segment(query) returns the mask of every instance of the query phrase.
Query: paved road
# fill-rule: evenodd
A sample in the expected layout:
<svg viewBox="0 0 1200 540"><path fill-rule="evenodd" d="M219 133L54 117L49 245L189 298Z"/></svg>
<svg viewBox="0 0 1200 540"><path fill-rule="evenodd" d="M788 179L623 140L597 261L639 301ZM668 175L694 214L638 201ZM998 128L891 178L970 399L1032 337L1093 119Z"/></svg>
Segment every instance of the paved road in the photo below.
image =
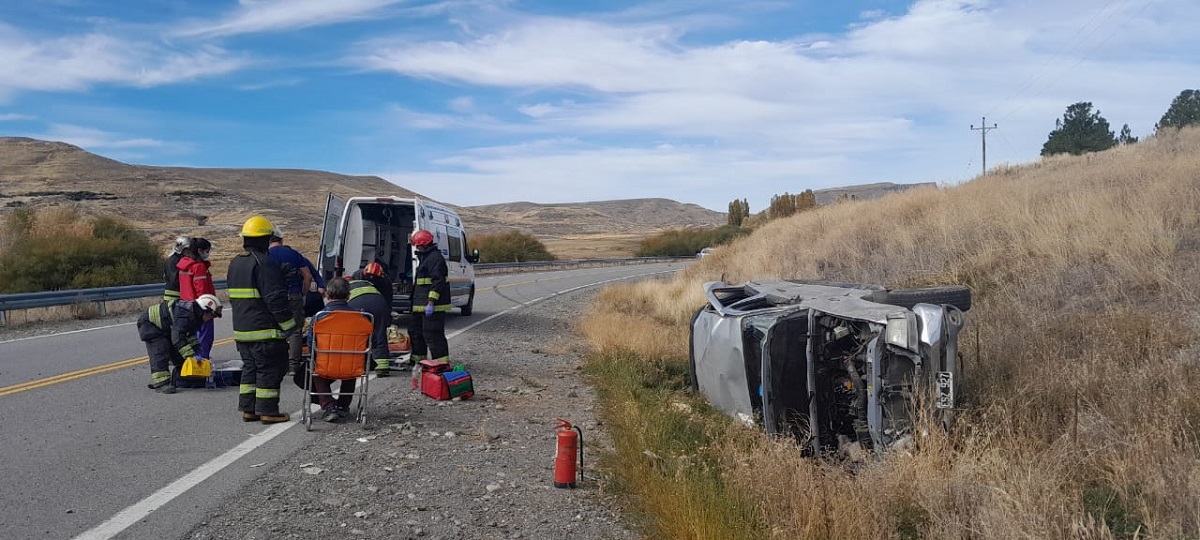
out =
<svg viewBox="0 0 1200 540"><path fill-rule="evenodd" d="M270 427L242 421L236 411L237 388L185 390L169 397L147 390L148 368L133 324L98 324L95 329L0 342L0 473L6 488L0 496L0 539L150 539L175 538L209 516L215 502L232 495L275 462L311 440L294 422ZM471 317L451 316L446 331L455 340L469 339L471 329L545 297L573 289L679 270L689 263L680 262L483 277L478 279L474 313ZM229 317L217 320L218 345L213 352L215 362L236 357ZM282 399L287 410L300 408L300 392L285 379ZM407 376L371 382L373 393L393 384L407 383Z"/></svg>

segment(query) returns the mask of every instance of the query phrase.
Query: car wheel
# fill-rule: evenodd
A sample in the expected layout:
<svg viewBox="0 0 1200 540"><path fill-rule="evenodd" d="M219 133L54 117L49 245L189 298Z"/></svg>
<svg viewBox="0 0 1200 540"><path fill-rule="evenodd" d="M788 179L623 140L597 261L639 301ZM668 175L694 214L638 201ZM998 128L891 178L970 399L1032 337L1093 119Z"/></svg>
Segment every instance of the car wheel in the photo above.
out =
<svg viewBox="0 0 1200 540"><path fill-rule="evenodd" d="M468 302L465 305L460 307L461 315L466 316L471 316L473 309L473 301L475 293L475 288L473 285L470 290Z"/></svg>
<svg viewBox="0 0 1200 540"><path fill-rule="evenodd" d="M972 305L972 298L971 291L967 286L947 286L903 289L879 291L867 296L867 300L880 303L899 306L911 309L915 304L924 303L938 305L949 304L964 312L969 311Z"/></svg>

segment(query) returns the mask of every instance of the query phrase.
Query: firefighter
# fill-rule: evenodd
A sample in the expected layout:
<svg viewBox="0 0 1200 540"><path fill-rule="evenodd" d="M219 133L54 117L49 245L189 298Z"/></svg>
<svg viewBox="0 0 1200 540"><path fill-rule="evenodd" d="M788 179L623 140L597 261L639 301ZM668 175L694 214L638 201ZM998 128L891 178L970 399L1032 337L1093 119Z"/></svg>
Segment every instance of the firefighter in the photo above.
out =
<svg viewBox="0 0 1200 540"><path fill-rule="evenodd" d="M222 307L218 298L211 294L203 294L194 301L165 300L151 307L138 318L137 325L139 336L146 345L151 371L150 383L148 387L164 394L173 394L177 390L174 381L186 357L195 357L199 343L195 334L203 324L211 322L213 318L221 317Z"/></svg>
<svg viewBox="0 0 1200 540"><path fill-rule="evenodd" d="M288 367L288 337L299 330L290 307L283 272L267 253L273 227L272 222L261 216L253 216L244 223L240 235L243 239L244 251L232 260L228 268L227 285L233 316L234 339L243 362L238 405L244 421L261 421L264 425L290 421L290 415L279 410L280 385Z"/></svg>
<svg viewBox="0 0 1200 540"><path fill-rule="evenodd" d="M354 273L349 283L350 288L348 304L354 309L370 313L373 319L373 331L370 342L375 366L374 371L378 377L390 377L390 358L387 339L387 331L391 318L391 313L383 296L370 282L365 279L361 270Z"/></svg>
<svg viewBox="0 0 1200 540"><path fill-rule="evenodd" d="M176 237L172 252L167 258L164 264L164 300L178 300L180 295L179 270L177 266L179 262L183 257L191 255L190 251L191 237L184 235Z"/></svg>
<svg viewBox="0 0 1200 540"><path fill-rule="evenodd" d="M449 361L449 351L444 329L446 315L452 307L447 277L448 271L446 262L431 233L426 230L417 230L412 234L411 243L418 253L418 265L414 272L414 285L411 310L412 314L409 318L408 331L412 346L412 361L416 363L427 358L440 361Z"/></svg>
<svg viewBox="0 0 1200 540"><path fill-rule="evenodd" d="M393 305L394 288L391 279L380 262L376 261L368 264L362 269L363 279L370 282L383 297L390 313Z"/></svg>

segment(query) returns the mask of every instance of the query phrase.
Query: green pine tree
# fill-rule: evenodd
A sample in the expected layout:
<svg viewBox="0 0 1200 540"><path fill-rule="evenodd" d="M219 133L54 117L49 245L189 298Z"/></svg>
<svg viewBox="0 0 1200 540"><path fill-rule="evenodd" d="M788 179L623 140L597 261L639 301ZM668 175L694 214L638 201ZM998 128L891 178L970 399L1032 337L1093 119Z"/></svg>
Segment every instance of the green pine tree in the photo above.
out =
<svg viewBox="0 0 1200 540"><path fill-rule="evenodd" d="M1200 125L1200 90L1188 89L1182 91L1172 102L1169 108L1156 125L1156 131L1168 128L1180 128L1191 125Z"/></svg>
<svg viewBox="0 0 1200 540"><path fill-rule="evenodd" d="M1106 150L1115 146L1118 142L1107 120L1102 117L1099 110L1092 112L1092 102L1078 102L1067 107L1063 118L1056 120L1056 129L1050 132L1049 136L1041 151L1042 156L1066 153L1075 155Z"/></svg>

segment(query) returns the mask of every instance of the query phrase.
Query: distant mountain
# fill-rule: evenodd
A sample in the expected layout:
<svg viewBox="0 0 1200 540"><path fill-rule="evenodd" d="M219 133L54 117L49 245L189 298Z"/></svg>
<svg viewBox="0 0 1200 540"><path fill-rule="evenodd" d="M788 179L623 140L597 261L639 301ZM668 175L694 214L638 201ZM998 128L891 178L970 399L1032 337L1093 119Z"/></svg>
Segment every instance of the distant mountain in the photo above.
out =
<svg viewBox="0 0 1200 540"><path fill-rule="evenodd" d="M376 176L353 176L313 170L162 167L126 164L94 154L70 144L17 137L0 137L0 215L21 207L75 206L86 212L112 214L125 218L164 245L177 234L203 235L217 243L215 256L229 255L241 246L237 234L244 219L261 213L283 228L286 242L311 255L318 247L327 195L330 191L341 197L372 196L426 197ZM666 227L708 226L724 224L724 214L693 205L664 199L637 199L567 204L539 204L523 202L458 208L450 201L440 201L458 210L473 235L515 230L523 230L544 239L554 252L564 257L610 257L631 255L640 238Z"/></svg>
<svg viewBox="0 0 1200 540"><path fill-rule="evenodd" d="M318 244L327 192L332 191L346 195L392 195L408 197L420 195L374 176L352 176L312 170L192 168L130 165L99 156L65 143L12 137L0 138L0 212L19 207L43 207L73 204L87 212L119 215L165 244L170 237L183 233L208 237L227 252L241 245L236 236L242 222L251 215L262 214L281 226L289 243L315 251Z"/></svg>
<svg viewBox="0 0 1200 540"><path fill-rule="evenodd" d="M818 204L825 205L837 202L840 197L844 197L865 200L878 198L889 194L896 193L919 187L935 187L936 183L932 182L909 184L896 184L888 182L875 183L814 190Z"/></svg>
<svg viewBox="0 0 1200 540"><path fill-rule="evenodd" d="M698 205L659 198L552 204L520 202L473 206L466 208L475 215L479 228L518 226L529 233L537 235L551 235L593 233L640 232L668 228L697 227L711 227L726 224L725 214L707 209Z"/></svg>

